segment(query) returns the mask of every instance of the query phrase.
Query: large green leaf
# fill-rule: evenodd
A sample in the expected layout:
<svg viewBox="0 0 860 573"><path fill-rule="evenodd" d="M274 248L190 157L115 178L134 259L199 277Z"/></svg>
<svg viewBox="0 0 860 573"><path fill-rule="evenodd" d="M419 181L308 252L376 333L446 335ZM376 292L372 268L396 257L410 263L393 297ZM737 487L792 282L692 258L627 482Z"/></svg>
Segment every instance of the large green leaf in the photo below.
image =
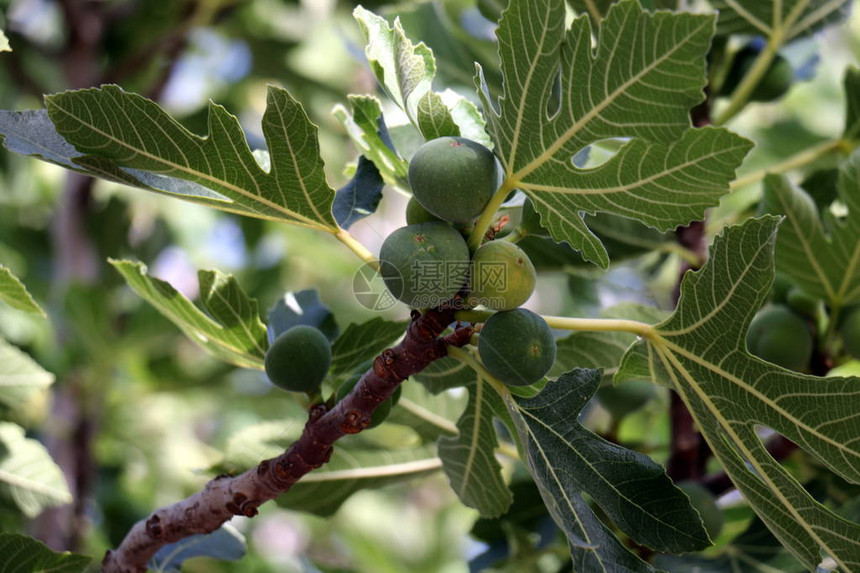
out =
<svg viewBox="0 0 860 573"><path fill-rule="evenodd" d="M332 346L332 363L331 370L333 374L341 374L348 373L363 363L373 358L404 335L408 322L404 321L392 322L378 317L361 324L350 324L347 328L334 342Z"/></svg>
<svg viewBox="0 0 860 573"><path fill-rule="evenodd" d="M50 386L54 381L54 375L46 371L23 352L0 338L0 403L14 410L23 407L34 393Z"/></svg>
<svg viewBox="0 0 860 573"><path fill-rule="evenodd" d="M662 368L690 410L701 432L740 492L777 538L809 568L814 569L824 553L834 559L844 572L860 571L860 526L844 520L819 503L768 453L757 431L762 427L773 429L800 446L844 478L855 483L860 482L860 452L857 447L860 430L860 381L856 378L819 378L789 371L748 354L745 339L750 322L767 295L774 276L772 257L779 219L765 216L725 230L714 242L708 263L699 271L688 273L682 283L680 300L674 313L628 351L628 355L640 354L647 344L652 366Z"/></svg>
<svg viewBox="0 0 860 573"><path fill-rule="evenodd" d="M64 552L55 552L42 542L27 536L11 533L0 533L0 570L4 573L80 573L84 571L92 559L88 556Z"/></svg>
<svg viewBox="0 0 860 573"><path fill-rule="evenodd" d="M291 487L290 491L278 499L278 505L292 509L327 516L335 512L346 499L361 489L374 488L430 474L440 470L442 464L436 454L434 446L420 446L407 449L379 449L353 444L348 439L341 442L335 447L330 461L322 467L307 475ZM303 426L299 423L267 422L249 427L232 437L228 444L224 464L226 468L242 470L255 466L262 459L278 455L300 435Z"/></svg>
<svg viewBox="0 0 860 573"><path fill-rule="evenodd" d="M493 407L488 400L497 396L479 374L476 382L468 387L469 401L457 424L458 433L456 437L440 438L438 445L438 452L452 488L463 503L478 510L483 518L494 518L506 513L512 501L512 495L502 476L501 466L495 457L495 449L499 446L493 422Z"/></svg>
<svg viewBox="0 0 860 573"><path fill-rule="evenodd" d="M613 6L600 26L596 50L592 46L592 28L588 17L578 17L566 31L564 0L513 0L503 17L498 32L502 69L505 76L505 93L496 112L485 85L480 89L488 126L504 169L506 188L523 190L532 200L542 222L556 241L566 241L586 258L606 268L609 262L605 248L583 222L582 213L609 212L635 219L665 231L703 216L705 208L717 204L752 143L723 129L690 129L689 111L704 98L705 59L714 25L713 16L644 12L635 0L624 0ZM571 159L589 145L610 138L631 138L616 155L598 167L580 170ZM560 80L560 95L555 88Z"/></svg>
<svg viewBox="0 0 860 573"><path fill-rule="evenodd" d="M565 533L570 544L574 571L654 571L651 567L630 553L596 516L582 497L584 492L599 505L618 527L640 543L662 551L683 552L703 549L710 542L699 517L684 494L674 486L662 467L646 456L606 441L592 433L577 422L577 415L598 388L603 373L595 369L575 369L548 383L541 393L532 398L517 398L510 402L516 424L527 453L529 466L551 515Z"/></svg>
<svg viewBox="0 0 860 573"><path fill-rule="evenodd" d="M201 310L168 283L149 275L144 264L131 261L111 260L112 265L123 275L129 286L181 329L189 338L215 357L237 366L262 370L268 344L266 327L260 319L256 300L249 299L233 277L214 271L200 271L199 276L201 304L206 312Z"/></svg>
<svg viewBox="0 0 860 573"><path fill-rule="evenodd" d="M846 70L843 82L846 98L846 117L845 128L843 134L844 138L848 140L855 140L860 134L860 70L856 67L850 67Z"/></svg>
<svg viewBox="0 0 860 573"><path fill-rule="evenodd" d="M764 208L767 213L786 215L787 219L779 229L776 246L776 268L787 275L801 288L830 302L831 306L841 307L860 302L860 150L856 152L840 166L837 189L839 197L848 209L848 215L840 220L828 210L820 214L812 198L802 189L794 185L783 175L768 175L765 180Z"/></svg>
<svg viewBox="0 0 860 573"><path fill-rule="evenodd" d="M618 0L568 0L568 2L578 14L586 14L596 22L600 22L610 9ZM657 9L666 10L676 10L678 7L678 0L642 0L641 3L644 8L651 10Z"/></svg>
<svg viewBox="0 0 860 573"><path fill-rule="evenodd" d="M420 373L414 375L413 378L433 393L440 393L448 389L465 386L475 380L475 375L472 369L468 365L449 357L445 357L432 363Z"/></svg>
<svg viewBox="0 0 860 573"><path fill-rule="evenodd" d="M12 274L11 270L0 264L0 302L7 304L13 308L26 312L42 316L46 316L44 311L35 301L17 277Z"/></svg>
<svg viewBox="0 0 860 573"><path fill-rule="evenodd" d="M317 141L317 131L298 102L282 89L270 86L263 122L271 168L265 172L249 148L239 121L221 106L209 104L209 136L203 137L192 134L156 104L139 95L128 93L116 86L104 86L100 88L66 92L46 97L48 113L60 135L85 156L73 158L74 163L97 174L113 173L116 179L127 178L126 182L225 210L262 218L282 221L331 232L338 230L330 211L335 191L327 184ZM142 173L150 175L135 183Z"/></svg>
<svg viewBox="0 0 860 573"><path fill-rule="evenodd" d="M73 500L60 469L54 462L45 448L37 441L25 437L24 429L12 423L0 422L0 498L5 498L11 501L28 517L34 517L46 508L71 503Z"/></svg>
<svg viewBox="0 0 860 573"><path fill-rule="evenodd" d="M782 42L787 42L796 37L810 34L827 25L837 22L847 16L852 0L709 0L713 7L720 12L718 31L722 34L745 34L769 36L779 35Z"/></svg>

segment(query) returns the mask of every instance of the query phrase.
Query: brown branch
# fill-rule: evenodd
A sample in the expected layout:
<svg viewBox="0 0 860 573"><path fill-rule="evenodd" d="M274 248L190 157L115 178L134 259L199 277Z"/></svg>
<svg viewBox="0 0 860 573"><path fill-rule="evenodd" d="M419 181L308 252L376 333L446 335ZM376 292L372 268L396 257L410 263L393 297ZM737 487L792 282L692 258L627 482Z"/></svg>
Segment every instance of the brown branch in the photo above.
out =
<svg viewBox="0 0 860 573"><path fill-rule="evenodd" d="M283 494L304 475L328 462L332 454L334 442L345 435L358 433L369 425L372 413L379 404L390 397L401 382L447 354L447 345L462 346L468 343L473 331L471 327L458 328L452 334L439 338L443 331L453 322L454 308L433 309L422 315L416 312L403 340L400 344L381 353L350 394L326 412L324 404L312 408L302 435L281 456L263 461L257 466L236 477L220 476L208 482L204 489L184 500L157 510L134 526L117 549L106 554L102 571L106 573L145 573L150 559L161 547L192 535L213 532L235 515L255 516L260 505Z"/></svg>

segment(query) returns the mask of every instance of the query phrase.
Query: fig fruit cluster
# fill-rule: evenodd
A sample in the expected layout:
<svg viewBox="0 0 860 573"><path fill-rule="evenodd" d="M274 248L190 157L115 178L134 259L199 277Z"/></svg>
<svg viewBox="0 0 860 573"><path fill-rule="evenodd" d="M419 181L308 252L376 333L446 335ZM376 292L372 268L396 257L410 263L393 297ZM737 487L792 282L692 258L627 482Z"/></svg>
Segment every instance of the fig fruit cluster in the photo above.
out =
<svg viewBox="0 0 860 573"><path fill-rule="evenodd" d="M530 298L535 288L536 270L527 254L514 243L503 239L485 241L473 254L465 242L476 219L481 216L497 191L499 178L496 158L491 151L479 143L460 137L441 137L427 142L416 151L409 164L408 179L413 195L406 207L406 226L396 230L386 238L380 250L380 273L390 293L397 299L416 309L433 308L448 304L459 304L465 309L480 307L496 311L483 325L478 346L479 354L488 371L502 381L514 385L532 384L547 374L555 358L556 346L551 330L540 316L519 307Z"/></svg>

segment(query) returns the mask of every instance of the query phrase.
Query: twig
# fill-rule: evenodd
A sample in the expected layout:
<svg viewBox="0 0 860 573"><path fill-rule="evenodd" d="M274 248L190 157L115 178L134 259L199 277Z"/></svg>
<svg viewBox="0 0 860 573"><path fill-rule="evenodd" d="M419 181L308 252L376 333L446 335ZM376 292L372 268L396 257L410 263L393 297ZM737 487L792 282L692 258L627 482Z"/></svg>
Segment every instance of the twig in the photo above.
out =
<svg viewBox="0 0 860 573"><path fill-rule="evenodd" d="M454 319L454 308L433 309L422 315L415 311L402 343L381 353L350 394L328 411L323 404L312 407L302 435L281 456L263 461L257 466L236 477L220 476L213 479L199 492L184 500L158 510L134 526L117 549L106 554L102 570L106 573L145 573L150 559L161 547L192 535L213 532L235 515L255 516L260 505L286 492L304 475L328 462L332 454L334 442L345 435L358 433L369 425L372 413L379 404L390 397L401 382L446 355L449 346L458 347L467 344L473 331L471 327L458 328L453 333L441 338L441 334Z"/></svg>

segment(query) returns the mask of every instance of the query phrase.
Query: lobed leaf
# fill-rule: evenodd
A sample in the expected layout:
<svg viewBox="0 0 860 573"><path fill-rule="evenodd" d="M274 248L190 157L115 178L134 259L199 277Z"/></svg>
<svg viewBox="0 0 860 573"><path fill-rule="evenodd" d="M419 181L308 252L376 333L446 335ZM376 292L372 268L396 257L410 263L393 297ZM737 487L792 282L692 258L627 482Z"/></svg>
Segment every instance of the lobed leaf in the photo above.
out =
<svg viewBox="0 0 860 573"><path fill-rule="evenodd" d="M603 373L595 369L575 369L550 382L535 398L515 398L515 420L525 448L532 474L556 523L564 530L569 540L575 571L618 570L651 571L651 567L628 552L600 521L580 495L585 493L598 504L618 527L638 542L660 551L677 553L704 549L710 543L700 518L683 492L676 488L661 466L646 456L603 440L579 424L576 417L598 388Z"/></svg>
<svg viewBox="0 0 860 573"><path fill-rule="evenodd" d="M381 105L378 99L372 96L348 95L349 109L339 104L333 110L334 116L341 122L354 144L361 154L373 162L386 183L408 189L407 177L408 164L396 151L388 133L382 113Z"/></svg>
<svg viewBox="0 0 860 573"><path fill-rule="evenodd" d="M819 503L767 452L757 430L762 427L774 430L806 450L835 472L853 483L860 481L860 412L857 407L860 385L858 378L819 378L790 371L751 356L744 341L751 320L766 297L774 276L772 258L779 219L765 216L725 230L712 245L709 262L699 271L687 273L681 287L681 296L675 311L666 321L656 326L652 337L633 346L633 350L647 344L652 363L662 368L687 406L714 453L747 501L785 547L810 569L815 569L822 553L834 559L844 572L860 571L860 526L841 518Z"/></svg>
<svg viewBox="0 0 860 573"><path fill-rule="evenodd" d="M438 453L451 486L463 504L478 510L482 518L494 518L506 513L512 502L512 495L503 478L501 466L495 457L495 449L499 446L493 422L493 406L487 401L495 395L479 375L476 382L468 387L469 401L457 424L458 433L456 437L442 437L438 443Z"/></svg>
<svg viewBox="0 0 860 573"><path fill-rule="evenodd" d="M71 503L73 499L61 470L51 458L47 450L37 441L25 437L24 429L12 423L0 422L0 499L8 499L28 517L33 518L46 508Z"/></svg>
<svg viewBox="0 0 860 573"><path fill-rule="evenodd" d="M67 552L55 552L42 542L30 537L14 533L0 533L0 570L4 573L82 573L91 561L91 557Z"/></svg>
<svg viewBox="0 0 860 573"><path fill-rule="evenodd" d="M711 0L711 5L719 11L718 32L723 35L736 34L746 34L770 37L778 34L784 43L798 37L811 34L826 26L839 22L846 17L852 4L851 0Z"/></svg>
<svg viewBox="0 0 860 573"><path fill-rule="evenodd" d="M48 114L58 133L84 156L71 158L75 164L89 171L107 173L124 182L244 215L286 222L335 233L337 225L331 213L334 190L327 185L317 142L317 131L298 102L282 89L269 86L263 129L271 159L271 169L264 171L249 148L239 121L222 107L211 102L209 109L209 133L207 137L195 136L152 101L108 84L100 88L66 92L46 97ZM141 181L143 171L149 174Z"/></svg>
<svg viewBox="0 0 860 573"><path fill-rule="evenodd" d="M37 392L43 390L52 384L55 379L54 375L46 371L25 353L0 338L0 403L15 411L26 405L32 395Z"/></svg>
<svg viewBox="0 0 860 573"><path fill-rule="evenodd" d="M689 110L703 99L705 57L714 26L713 16L643 11L635 0L624 0L614 5L600 26L596 49L592 49L592 29L588 17L578 17L566 31L563 0L513 0L503 17L497 32L506 91L494 109L485 85L479 86L489 128L505 173L505 189L521 188L532 200L544 226L556 241L565 241L591 261L607 268L609 261L607 251L583 221L582 213L608 212L636 219L663 231L702 217L706 208L717 204L752 143L723 129L690 129ZM590 169L577 168L571 159L589 145L611 138L629 138L629 142L603 165Z"/></svg>
<svg viewBox="0 0 860 573"><path fill-rule="evenodd" d="M786 221L781 226L777 236L775 257L777 269L790 277L792 281L806 291L828 301L831 307L842 307L860 302L860 151L856 151L840 166L837 188L838 196L847 208L849 214L840 221L828 209L820 214L815 202L804 190L794 185L783 175L768 175L765 179L765 188L763 206L765 212L787 216Z"/></svg>
<svg viewBox="0 0 860 573"><path fill-rule="evenodd" d="M259 318L257 302L247 297L233 277L216 271L200 271L199 277L201 304L206 312L201 310L168 283L149 275L144 264L125 260L110 260L111 264L119 271L131 288L183 331L192 341L217 358L237 366L262 370L266 351L268 347L266 328Z"/></svg>

